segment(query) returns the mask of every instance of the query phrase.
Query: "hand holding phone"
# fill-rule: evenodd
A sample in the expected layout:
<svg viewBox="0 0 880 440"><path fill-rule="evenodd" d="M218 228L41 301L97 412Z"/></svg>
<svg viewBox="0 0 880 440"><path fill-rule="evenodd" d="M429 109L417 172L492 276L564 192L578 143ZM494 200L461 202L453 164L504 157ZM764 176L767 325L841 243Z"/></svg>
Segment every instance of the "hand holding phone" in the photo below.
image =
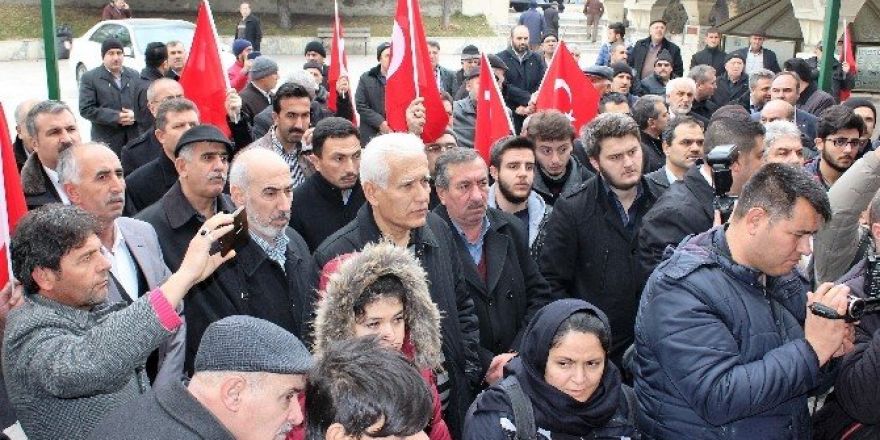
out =
<svg viewBox="0 0 880 440"><path fill-rule="evenodd" d="M248 238L248 225L246 212L243 205L237 209L233 214L234 218L233 223L233 229L215 241L215 247L211 249L211 254L215 254L218 252L224 257L234 248L247 242Z"/></svg>

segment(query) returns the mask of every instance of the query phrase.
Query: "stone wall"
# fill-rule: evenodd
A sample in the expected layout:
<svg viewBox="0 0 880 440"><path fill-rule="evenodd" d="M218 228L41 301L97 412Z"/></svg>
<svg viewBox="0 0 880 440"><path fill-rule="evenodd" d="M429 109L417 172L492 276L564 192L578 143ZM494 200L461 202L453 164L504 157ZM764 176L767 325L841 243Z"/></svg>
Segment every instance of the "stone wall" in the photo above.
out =
<svg viewBox="0 0 880 440"><path fill-rule="evenodd" d="M382 16L393 16L397 0L339 0L341 13L345 16L361 16L365 15ZM196 11L198 0L128 0L135 13L139 10L148 11ZM288 0L294 13L314 15L327 15L333 13L333 0ZM93 8L99 8L108 2L105 0L55 0L56 6L77 6ZM251 6L256 14L267 13L277 13L277 3L273 0L250 0ZM212 0L211 5L213 10L220 12L237 12L241 0ZM421 9L424 16L439 17L441 0L420 0ZM18 4L39 5L41 0L0 0L0 4ZM453 11L462 11L462 0L453 0Z"/></svg>

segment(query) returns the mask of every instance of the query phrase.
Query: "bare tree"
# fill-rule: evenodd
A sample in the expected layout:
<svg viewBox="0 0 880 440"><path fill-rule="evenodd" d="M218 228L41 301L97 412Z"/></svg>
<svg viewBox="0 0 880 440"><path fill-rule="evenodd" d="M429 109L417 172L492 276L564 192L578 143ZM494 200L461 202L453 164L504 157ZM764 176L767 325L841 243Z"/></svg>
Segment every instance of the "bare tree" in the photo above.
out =
<svg viewBox="0 0 880 440"><path fill-rule="evenodd" d="M441 0L441 23L440 25L442 30L448 30L450 26L451 22L451 18L453 6L453 0Z"/></svg>
<svg viewBox="0 0 880 440"><path fill-rule="evenodd" d="M277 5L279 21L279 25L282 29L289 30L292 26L290 16L291 13L290 8L289 0L277 0Z"/></svg>

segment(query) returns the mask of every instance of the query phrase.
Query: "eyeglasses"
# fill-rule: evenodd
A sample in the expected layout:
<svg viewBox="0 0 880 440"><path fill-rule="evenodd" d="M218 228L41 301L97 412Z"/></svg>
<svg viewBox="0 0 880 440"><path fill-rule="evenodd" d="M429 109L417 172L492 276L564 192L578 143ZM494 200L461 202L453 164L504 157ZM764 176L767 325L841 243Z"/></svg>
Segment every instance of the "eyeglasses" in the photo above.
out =
<svg viewBox="0 0 880 440"><path fill-rule="evenodd" d="M860 149L867 145L868 139L864 139L856 138L851 139L843 137L839 137L837 138L825 138L825 140L830 141L838 148L842 148L848 145L854 149Z"/></svg>
<svg viewBox="0 0 880 440"><path fill-rule="evenodd" d="M426 151L432 153L443 152L456 147L458 145L455 143L436 143L434 144L429 144L425 146Z"/></svg>

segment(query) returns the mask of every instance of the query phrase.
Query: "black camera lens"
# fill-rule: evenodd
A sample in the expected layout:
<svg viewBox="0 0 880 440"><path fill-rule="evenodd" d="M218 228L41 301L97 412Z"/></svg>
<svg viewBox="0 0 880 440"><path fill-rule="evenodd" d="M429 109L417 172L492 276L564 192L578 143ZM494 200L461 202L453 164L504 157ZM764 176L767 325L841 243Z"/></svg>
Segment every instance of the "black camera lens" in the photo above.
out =
<svg viewBox="0 0 880 440"><path fill-rule="evenodd" d="M864 299L856 298L851 298L847 311L847 317L853 321L861 319L865 312L866 305Z"/></svg>

